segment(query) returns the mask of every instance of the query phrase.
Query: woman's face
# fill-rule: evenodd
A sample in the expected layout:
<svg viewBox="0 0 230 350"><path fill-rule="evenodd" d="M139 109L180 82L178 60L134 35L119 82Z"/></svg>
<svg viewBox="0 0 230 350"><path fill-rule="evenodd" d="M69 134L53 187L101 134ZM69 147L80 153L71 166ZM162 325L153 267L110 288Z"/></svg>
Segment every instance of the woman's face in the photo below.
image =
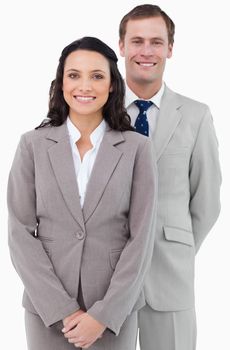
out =
<svg viewBox="0 0 230 350"><path fill-rule="evenodd" d="M69 115L73 118L83 116L102 117L102 110L108 98L111 87L110 69L108 60L98 52L85 50L76 50L67 56L64 67L63 80L63 95L66 102L69 106Z"/></svg>

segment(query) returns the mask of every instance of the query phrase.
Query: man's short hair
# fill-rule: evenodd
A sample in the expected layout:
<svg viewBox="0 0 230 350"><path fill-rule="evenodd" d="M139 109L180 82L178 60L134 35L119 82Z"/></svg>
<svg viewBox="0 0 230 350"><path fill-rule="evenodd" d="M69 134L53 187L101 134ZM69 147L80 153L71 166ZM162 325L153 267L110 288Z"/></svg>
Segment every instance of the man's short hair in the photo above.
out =
<svg viewBox="0 0 230 350"><path fill-rule="evenodd" d="M121 41L123 41L126 33L126 29L128 21L131 20L135 20L148 18L155 17L162 17L165 22L167 28L169 45L170 43L172 46L174 42L175 26L174 22L171 19L164 11L162 11L160 7L156 5L147 4L141 5L135 7L123 17L120 23L119 30L119 37Z"/></svg>

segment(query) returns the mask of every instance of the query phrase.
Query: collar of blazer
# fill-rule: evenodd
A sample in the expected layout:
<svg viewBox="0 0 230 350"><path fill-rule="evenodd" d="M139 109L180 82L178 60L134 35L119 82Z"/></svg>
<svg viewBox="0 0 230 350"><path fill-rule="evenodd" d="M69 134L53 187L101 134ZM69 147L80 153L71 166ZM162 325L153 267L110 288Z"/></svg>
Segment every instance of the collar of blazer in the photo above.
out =
<svg viewBox="0 0 230 350"><path fill-rule="evenodd" d="M165 90L162 97L159 115L157 124L156 129L153 136L153 141L155 146L156 156L158 161L160 158L175 130L182 117L182 113L180 111L180 107L182 106L182 102L179 95L171 90L165 85Z"/></svg>
<svg viewBox="0 0 230 350"><path fill-rule="evenodd" d="M46 136L47 139L54 141L54 142L48 149L49 158L60 190L61 190L64 199L73 217L85 232L85 224L89 219L95 210L102 196L108 182L114 170L122 155L122 151L114 146L125 141L125 140L121 132L112 130L108 127L106 130L98 152L96 161L89 180L83 208L80 207L79 193L76 178L67 128L65 123L58 127L52 127Z"/></svg>

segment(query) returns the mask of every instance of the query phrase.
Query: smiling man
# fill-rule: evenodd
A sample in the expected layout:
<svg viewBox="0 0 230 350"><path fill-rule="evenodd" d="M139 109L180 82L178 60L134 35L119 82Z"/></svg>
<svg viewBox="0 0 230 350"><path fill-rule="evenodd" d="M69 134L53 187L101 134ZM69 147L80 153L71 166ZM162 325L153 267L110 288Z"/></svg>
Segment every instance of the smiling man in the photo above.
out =
<svg viewBox="0 0 230 350"><path fill-rule="evenodd" d="M140 346L142 350L194 350L196 346L196 322L194 304L194 267L195 255L204 239L215 223L220 211L220 192L221 176L218 155L218 146L211 114L208 106L176 93L169 89L163 81L163 75L167 59L171 58L174 40L175 25L168 15L157 6L148 4L137 6L125 15L121 21L119 31L120 39L119 44L121 56L125 57L126 77L126 106L136 131L152 138L158 162L159 187L158 192L158 208L155 243L150 270L147 276L144 289L146 301L146 305L139 313Z"/></svg>

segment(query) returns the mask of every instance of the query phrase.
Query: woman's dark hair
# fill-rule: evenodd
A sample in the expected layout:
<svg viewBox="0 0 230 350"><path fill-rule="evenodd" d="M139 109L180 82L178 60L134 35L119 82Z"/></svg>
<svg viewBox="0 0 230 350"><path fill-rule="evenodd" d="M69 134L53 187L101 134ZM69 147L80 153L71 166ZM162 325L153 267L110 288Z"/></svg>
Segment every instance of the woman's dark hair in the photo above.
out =
<svg viewBox="0 0 230 350"><path fill-rule="evenodd" d="M125 87L123 79L118 69L117 64L118 59L114 51L110 47L100 40L94 37L84 37L73 42L64 48L60 57L55 79L51 84L49 95L49 108L47 117L36 129L49 125L54 126L60 126L65 122L69 113L69 107L64 98L62 89L63 83L63 75L65 62L68 55L73 52L79 50L86 50L98 52L108 60L110 68L111 82L112 90L109 94L108 99L102 110L103 117L112 129L123 131L128 130L134 130L131 124L130 118L126 111L124 105L125 91Z"/></svg>

